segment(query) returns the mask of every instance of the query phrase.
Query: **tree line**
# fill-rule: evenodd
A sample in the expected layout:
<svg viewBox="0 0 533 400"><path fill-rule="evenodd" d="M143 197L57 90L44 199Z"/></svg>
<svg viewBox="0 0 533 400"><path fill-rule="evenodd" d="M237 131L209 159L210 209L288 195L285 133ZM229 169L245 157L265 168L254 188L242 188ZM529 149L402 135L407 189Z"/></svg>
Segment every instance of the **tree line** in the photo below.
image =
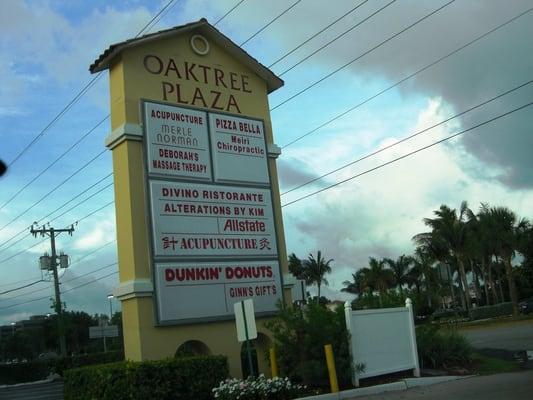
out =
<svg viewBox="0 0 533 400"><path fill-rule="evenodd" d="M358 295L359 299L373 299L377 297L378 305L383 306L385 297L398 295L403 298L406 291L422 300L430 310L446 306L462 308L469 313L472 308L472 298L476 298L476 305L490 305L504 302L508 299L513 303L513 313L517 315L519 298L533 296L533 226L527 219L518 217L516 213L507 207L481 204L476 212L468 207L467 202L462 202L458 210L442 204L431 217L422 219L429 231L418 233L412 239L416 247L412 255L400 255L397 259L369 257L368 265L355 271L350 280L344 282L341 291ZM316 258L310 254L307 260L301 260L294 254L289 255L289 269L298 279L305 279L308 285L317 285L319 299L321 285L328 283L326 277L331 271L331 260L326 261L319 250Z"/></svg>

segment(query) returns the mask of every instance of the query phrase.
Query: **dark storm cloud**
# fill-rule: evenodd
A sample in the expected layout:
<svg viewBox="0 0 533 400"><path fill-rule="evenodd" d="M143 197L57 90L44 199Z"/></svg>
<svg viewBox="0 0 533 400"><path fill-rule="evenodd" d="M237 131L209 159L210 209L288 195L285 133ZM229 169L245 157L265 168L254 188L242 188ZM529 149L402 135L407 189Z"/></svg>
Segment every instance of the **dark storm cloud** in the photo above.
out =
<svg viewBox="0 0 533 400"><path fill-rule="evenodd" d="M530 12L397 87L404 94L417 93L432 97L439 97L458 113L496 95L533 79L533 12ZM384 87L396 82L532 7L531 0L491 1L471 1L455 2L360 60L350 65L350 70L362 79L380 77L390 81ZM467 151L483 162L501 170L498 179L507 186L515 188L533 187L531 152L533 148L533 108L529 107L462 137L462 143ZM445 3L445 1L422 2L416 1L398 1L308 61L322 64L331 70L354 58ZM478 112L461 117L461 126L466 128L533 101L533 83ZM342 13L341 9L351 7L349 3L342 2L328 10L318 6L308 10L298 29L297 24L291 25L291 36L296 43L309 35L302 26L322 26ZM307 54L380 7L384 2L368 4L305 47ZM291 74L299 73L298 67L284 77L290 90ZM354 105L360 99L354 98ZM334 77L328 82L335 83ZM319 86L311 90L319 90Z"/></svg>
<svg viewBox="0 0 533 400"><path fill-rule="evenodd" d="M314 173L312 168L307 164L299 160L292 158L287 159L280 157L277 162L278 172L282 191L290 189L314 179L318 177L318 175ZM322 184L322 181L318 181L308 186L310 187Z"/></svg>

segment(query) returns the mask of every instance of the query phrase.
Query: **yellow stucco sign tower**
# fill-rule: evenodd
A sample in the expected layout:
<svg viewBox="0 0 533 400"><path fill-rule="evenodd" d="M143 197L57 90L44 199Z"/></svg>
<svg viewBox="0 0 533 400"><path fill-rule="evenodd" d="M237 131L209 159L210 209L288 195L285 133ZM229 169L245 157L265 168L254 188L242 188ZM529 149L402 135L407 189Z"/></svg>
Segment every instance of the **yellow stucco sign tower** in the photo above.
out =
<svg viewBox="0 0 533 400"><path fill-rule="evenodd" d="M283 278L287 275L286 253L275 159L281 153L273 141L267 94L284 85L282 81L206 21L202 20L110 46L89 68L92 73L110 69L111 131L105 144L113 153L119 272L120 283L114 292L122 303L126 358L133 360L159 359L173 356L178 351L227 355L232 376L241 376L241 344L237 342L233 310L233 303L249 298L253 298L259 334L256 344L260 371L268 372L261 352L268 346L269 338L263 322L275 311L277 301L290 301L290 292Z"/></svg>

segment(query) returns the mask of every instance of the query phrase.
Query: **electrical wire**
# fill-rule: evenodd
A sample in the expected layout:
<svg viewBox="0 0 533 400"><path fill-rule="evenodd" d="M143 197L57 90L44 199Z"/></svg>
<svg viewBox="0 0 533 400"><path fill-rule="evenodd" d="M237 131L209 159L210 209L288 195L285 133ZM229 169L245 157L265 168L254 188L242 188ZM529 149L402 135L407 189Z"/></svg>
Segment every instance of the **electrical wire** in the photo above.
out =
<svg viewBox="0 0 533 400"><path fill-rule="evenodd" d="M399 85L448 58L493 33L531 12L533 9L532 7L480 35L452 51L428 64L391 85L354 106L339 114L311 130L291 141L280 147L283 149L297 142L307 136L326 126L347 114Z"/></svg>
<svg viewBox="0 0 533 400"><path fill-rule="evenodd" d="M215 26L221 22L223 20L230 14L246 0L240 0L228 11L213 24Z"/></svg>
<svg viewBox="0 0 533 400"><path fill-rule="evenodd" d="M303 0L297 0L291 5L261 28L253 34L246 40L239 45L241 47L248 43L250 41L255 37L262 32L269 26L293 8Z"/></svg>
<svg viewBox="0 0 533 400"><path fill-rule="evenodd" d="M118 271L115 271L111 273L95 279L91 281L73 288L68 289L61 293L63 294L82 287L90 285L104 279L113 275L118 274ZM0 310L8 309L22 305L28 304L34 302L47 299L51 299L50 298L49 296L45 296L39 298L28 300L18 303L2 307L0 307Z"/></svg>
<svg viewBox="0 0 533 400"><path fill-rule="evenodd" d="M510 111L504 113L478 124L447 137L422 147L374 167L330 185L306 195L298 198L282 205L282 207L285 207L303 200L330 189L379 169L403 159L427 149L444 142L471 131L477 128L487 124L533 105L533 100L532 102L525 104Z"/></svg>
<svg viewBox="0 0 533 400"><path fill-rule="evenodd" d="M43 280L38 280L26 285L15 288L2 292L0 292L0 296L3 295L26 288L34 285L38 283L43 282Z"/></svg>
<svg viewBox="0 0 533 400"><path fill-rule="evenodd" d="M279 73L278 76L282 76L301 64L316 54L323 50L327 47L341 38L378 14L382 11L396 2L398 0L393 0L383 6L352 26L347 30L336 36L331 40L326 43L302 59L295 64Z"/></svg>
<svg viewBox="0 0 533 400"><path fill-rule="evenodd" d="M299 91L295 94L284 100L273 107L269 110L271 111L275 110L297 97L304 93L315 86L320 83L339 72L348 66L364 57L390 41L437 13L449 5L456 1L455 0L451 0L446 3L430 13L417 20L413 23L404 28L358 56L350 61L321 78L310 85Z"/></svg>
<svg viewBox="0 0 533 400"><path fill-rule="evenodd" d="M314 34L303 42L298 45L291 50L280 57L270 64L267 68L272 68L276 64L287 57L319 35L359 8L370 0L363 0L363 1L335 20Z"/></svg>
<svg viewBox="0 0 533 400"><path fill-rule="evenodd" d="M533 79L528 81L490 98L480 103L430 126L405 137L391 144L374 151L353 161L349 162L318 177L311 179L288 190L282 193L281 196L285 195L324 178L343 169L353 165L376 155L397 145L405 142L424 133L448 122L454 119L464 115L502 97L533 83Z"/></svg>

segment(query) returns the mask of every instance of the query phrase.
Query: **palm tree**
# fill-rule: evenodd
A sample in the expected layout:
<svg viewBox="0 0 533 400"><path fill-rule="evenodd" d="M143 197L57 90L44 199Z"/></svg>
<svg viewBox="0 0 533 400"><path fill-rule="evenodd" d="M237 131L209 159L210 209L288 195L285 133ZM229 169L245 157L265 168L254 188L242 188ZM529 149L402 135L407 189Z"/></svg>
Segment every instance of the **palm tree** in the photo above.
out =
<svg viewBox="0 0 533 400"><path fill-rule="evenodd" d="M423 247L417 247L415 251L415 255L411 259L413 265L413 269L417 270L418 275L417 279L423 278L424 283L426 292L427 300L428 307L432 308L432 295L435 291L435 286L437 283L437 271L433 267L435 260L432 254Z"/></svg>
<svg viewBox="0 0 533 400"><path fill-rule="evenodd" d="M352 273L352 281L343 281L344 288L341 289L342 292L344 292L358 295L359 296L365 293L374 291L372 290L374 289L369 286L365 275L365 271L363 269L359 269L356 273Z"/></svg>
<svg viewBox="0 0 533 400"><path fill-rule="evenodd" d="M465 201L462 201L459 213L445 205L441 205L439 210L433 211L437 218L425 218L423 222L433 230L431 232L419 234L414 237L415 242L435 241L440 245L444 244L457 263L463 289L465 296L467 311L470 312L471 308L471 301L464 262L467 257L468 243L470 232L470 225L468 222L468 217L471 213Z"/></svg>
<svg viewBox="0 0 533 400"><path fill-rule="evenodd" d="M385 260L379 260L373 257L369 257L369 266L361 269L361 273L364 277L364 281L367 287L371 288L373 292L376 289L379 293L379 298L380 308L382 305L382 295L392 286L394 281L394 277L392 271L385 267Z"/></svg>
<svg viewBox="0 0 533 400"><path fill-rule="evenodd" d="M388 258L384 259L384 262L388 265L392 272L396 286L399 290L402 295L403 293L403 285L409 283L409 271L413 262L412 258L404 254L400 256L395 260Z"/></svg>
<svg viewBox="0 0 533 400"><path fill-rule="evenodd" d="M333 259L325 260L322 256L320 249L317 253L317 258L315 259L312 254L309 254L308 259L303 261L302 263L305 270L305 273L310 284L316 284L318 288L318 293L317 302L319 302L321 289L321 285L324 284L328 285L328 281L326 280L325 275L331 273L331 267L330 265L333 261Z"/></svg>
<svg viewBox="0 0 533 400"><path fill-rule="evenodd" d="M514 212L506 207L488 207L488 205L482 205L482 211L490 216L491 232L493 233L493 237L496 253L504 265L509 289L509 293L513 307L513 314L518 315L518 296L511 261L514 256L516 251L519 247L522 236L528 227L528 222L524 219L519 220Z"/></svg>

